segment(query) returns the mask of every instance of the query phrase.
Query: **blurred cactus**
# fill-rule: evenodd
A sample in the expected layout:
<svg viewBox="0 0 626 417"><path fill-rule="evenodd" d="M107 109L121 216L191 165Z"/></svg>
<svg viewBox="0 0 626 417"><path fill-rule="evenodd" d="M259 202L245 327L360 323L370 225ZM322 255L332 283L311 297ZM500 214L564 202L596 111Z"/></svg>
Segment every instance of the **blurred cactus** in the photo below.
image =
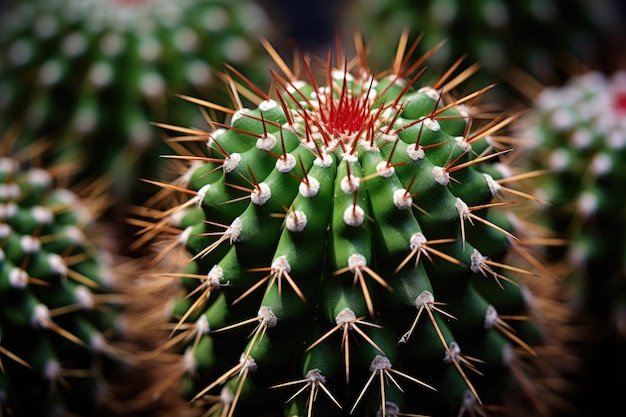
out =
<svg viewBox="0 0 626 417"><path fill-rule="evenodd" d="M174 93L212 96L218 102L228 99L214 86L222 84L217 73L228 63L247 69L252 78L265 73L254 69L266 67L263 56L256 52L257 38L265 32L265 14L255 3L245 0L226 1L220 0L35 0L16 3L8 7L0 25L0 108L11 123L18 121L29 128L23 130L36 139L44 135L54 138L58 143L56 149L67 160L80 163L87 176L107 175L113 187L112 198L127 198L140 184L136 178L154 175L157 169L154 156L167 151L150 122L168 117L180 118L182 123L195 123L201 116L185 121L184 116L191 113L174 97Z"/></svg>
<svg viewBox="0 0 626 417"><path fill-rule="evenodd" d="M502 78L510 69L523 70L546 83L559 81L564 75L563 62L567 62L572 54L588 64L598 64L605 52L614 57L613 43L621 26L613 11L614 5L607 1L565 0L473 0L469 1L447 0L389 0L385 1L369 0L353 0L353 24L365 31L375 40L384 39L407 28L424 35L422 52L445 40L437 59L430 63L442 70L461 55L466 53L469 63L479 62L482 67L481 74L474 79L480 85L508 80ZM389 52L383 40L372 43L372 59L376 62L384 62ZM494 100L502 101L503 97L497 96Z"/></svg>
<svg viewBox="0 0 626 417"><path fill-rule="evenodd" d="M62 177L69 167L61 165L53 166L46 170L36 164L42 152L42 142L23 148L14 148L15 138L11 133L2 137L0 154L0 416L98 416L111 415L119 400L116 393L117 379L128 370L124 352L115 346L123 334L122 306L118 276L125 267L108 247L107 235L98 229L98 210L103 201L93 196L87 199L62 186ZM99 186L94 182L89 188L97 197Z"/></svg>
<svg viewBox="0 0 626 417"><path fill-rule="evenodd" d="M206 416L257 415L332 416L469 415L483 415L493 407L505 407L511 416L522 410L548 416L557 376L550 371L562 352L547 364L543 355L554 342L551 327L562 318L558 309L545 310L543 297L551 286L526 239L533 238L533 222L524 217L525 203L536 198L524 192L524 183L540 173L520 171L507 163L517 147L516 139L505 134L515 115L482 113L479 105L484 89L456 99L453 92L469 74L451 78L445 73L432 85L417 85L425 57L408 65L413 51L404 32L390 69L379 73L369 69L364 42L356 35L356 58L345 57L339 44L326 63L303 58L293 71L267 42L265 46L277 65L272 89L267 94L236 72L228 85L257 98L252 108L236 105L230 110L200 99L188 99L207 108L225 111L227 123L211 122L212 130L161 125L174 133L178 154L170 157L181 177L172 183L155 182L161 189L132 222L143 229L136 245L154 242L154 273L145 283L161 299L160 320L165 312L170 318L166 339L154 351L154 360L170 361L170 367L162 367L150 398L156 398L173 386ZM171 300L163 307L163 293Z"/></svg>
<svg viewBox="0 0 626 417"><path fill-rule="evenodd" d="M552 262L564 277L579 325L585 326L581 343L586 372L580 380L582 392L577 398L589 415L596 415L602 410L610 411L619 405L620 395L626 387L626 362L623 357L626 333L626 198L623 188L626 178L626 72L622 71L608 75L599 71L588 71L571 77L564 85L544 87L537 90L530 113L520 123L521 134L532 140L529 161L535 169L548 168L553 172L538 182L537 194L553 204L545 207L540 217L551 229L559 232L568 244L547 250ZM521 88L529 89L526 82Z"/></svg>

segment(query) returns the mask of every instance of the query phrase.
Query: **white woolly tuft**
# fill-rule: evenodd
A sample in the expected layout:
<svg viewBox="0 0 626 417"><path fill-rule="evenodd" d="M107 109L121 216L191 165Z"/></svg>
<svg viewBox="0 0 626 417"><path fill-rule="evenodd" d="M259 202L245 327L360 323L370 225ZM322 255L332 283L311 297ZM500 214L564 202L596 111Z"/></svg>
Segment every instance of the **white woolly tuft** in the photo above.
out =
<svg viewBox="0 0 626 417"><path fill-rule="evenodd" d="M270 187L264 182L258 184L251 193L251 199L252 203L259 206L263 205L271 198L272 194Z"/></svg>
<svg viewBox="0 0 626 417"><path fill-rule="evenodd" d="M74 293L74 297L76 301L83 309L87 310L91 310L94 308L95 304L94 296L88 288L82 285L80 285L75 288Z"/></svg>
<svg viewBox="0 0 626 417"><path fill-rule="evenodd" d="M47 260L50 268L57 273L63 277L66 276L68 268L66 263L63 258L59 254L52 253L47 256Z"/></svg>
<svg viewBox="0 0 626 417"><path fill-rule="evenodd" d="M196 321L195 323L196 331L200 334L204 335L205 334L209 334L210 332L210 326L207 318L205 314L202 314Z"/></svg>
<svg viewBox="0 0 626 417"><path fill-rule="evenodd" d="M12 268L9 273L9 281L10 285L14 288L23 289L28 285L28 274L23 270L19 268Z"/></svg>
<svg viewBox="0 0 626 417"><path fill-rule="evenodd" d="M376 169L377 172L380 177L387 178L391 177L394 174L395 170L393 166L391 165L386 161L382 161L377 164Z"/></svg>
<svg viewBox="0 0 626 417"><path fill-rule="evenodd" d="M360 183L361 178L357 177L353 175L349 175L351 176L346 176L342 178L340 185L341 188L343 192L347 194L351 194L358 190Z"/></svg>
<svg viewBox="0 0 626 417"><path fill-rule="evenodd" d="M393 197L394 206L400 210L406 210L412 207L413 200L410 194L404 189L399 189L394 192Z"/></svg>
<svg viewBox="0 0 626 417"><path fill-rule="evenodd" d="M188 226L188 227L184 229L181 233L178 238L179 243L183 246L187 246L186 245L192 232L192 226Z"/></svg>
<svg viewBox="0 0 626 417"><path fill-rule="evenodd" d="M257 317L258 317L260 323L270 328L276 326L278 320L276 315L272 312L271 308L265 306L261 306L258 311Z"/></svg>
<svg viewBox="0 0 626 417"><path fill-rule="evenodd" d="M435 180L439 185L446 186L449 184L450 178L449 174L444 167L435 166L432 170L432 174L433 174Z"/></svg>
<svg viewBox="0 0 626 417"><path fill-rule="evenodd" d="M352 310L348 308L344 308L344 309L340 311L336 318L336 324L348 324L353 323L356 319L356 315Z"/></svg>
<svg viewBox="0 0 626 417"><path fill-rule="evenodd" d="M460 218L465 219L470 219L470 223L471 222L470 215L470 211L468 206L462 199L457 197L455 202L455 206L459 214Z"/></svg>
<svg viewBox="0 0 626 417"><path fill-rule="evenodd" d="M230 244L234 243L239 237L242 231L242 225L241 221L239 217L238 217L234 219L234 220L231 224L226 233L229 238L230 242Z"/></svg>
<svg viewBox="0 0 626 417"><path fill-rule="evenodd" d="M229 173L236 169L239 164L241 160L241 155L237 153L233 153L224 159L223 166L225 173Z"/></svg>
<svg viewBox="0 0 626 417"><path fill-rule="evenodd" d="M426 127L433 132L439 132L441 129L439 122L431 118L425 118L423 122L424 126Z"/></svg>
<svg viewBox="0 0 626 417"><path fill-rule="evenodd" d="M486 173L482 173L485 178L489 189L492 196L494 196L498 194L502 187L502 186L495 181L492 176Z"/></svg>
<svg viewBox="0 0 626 417"><path fill-rule="evenodd" d="M195 201L195 204L199 207L201 206L203 202L206 197L206 193L210 190L211 186L211 184L207 184L203 186L198 190L196 197L194 197Z"/></svg>
<svg viewBox="0 0 626 417"><path fill-rule="evenodd" d="M21 190L18 184L12 183L8 183L4 184L0 184L0 198L5 201L9 200L13 200L20 196Z"/></svg>
<svg viewBox="0 0 626 417"><path fill-rule="evenodd" d="M484 256L476 249L475 248L470 256L470 268L472 272L476 273L480 273L482 271L485 261L489 258L486 256Z"/></svg>
<svg viewBox="0 0 626 417"><path fill-rule="evenodd" d="M289 213L286 218L286 226L289 231L294 232L299 232L303 231L307 224L308 220L306 215L303 211L296 210Z"/></svg>
<svg viewBox="0 0 626 417"><path fill-rule="evenodd" d="M472 150L472 146L471 145L466 139L464 136L458 136L454 138L455 142L455 144L461 148L464 152L468 152Z"/></svg>
<svg viewBox="0 0 626 417"><path fill-rule="evenodd" d="M419 309L428 304L432 304L435 300L433 295L430 291L424 290L419 294L414 303L415 307Z"/></svg>
<svg viewBox="0 0 626 417"><path fill-rule="evenodd" d="M406 151L409 158L414 161L418 161L424 159L425 155L425 153L422 147L415 144L412 144L408 146Z"/></svg>
<svg viewBox="0 0 626 417"><path fill-rule="evenodd" d="M348 267L351 272L354 273L367 265L367 261L365 257L361 254L351 254L348 260Z"/></svg>
<svg viewBox="0 0 626 417"><path fill-rule="evenodd" d="M276 146L277 142L277 138L272 134L268 133L264 135L259 137L256 142L256 148L260 150L268 151L272 149Z"/></svg>
<svg viewBox="0 0 626 417"><path fill-rule="evenodd" d="M323 154L317 157L314 161L314 165L320 167L330 167L333 161L333 159L329 154L325 153L323 153Z"/></svg>
<svg viewBox="0 0 626 417"><path fill-rule="evenodd" d="M301 181L299 187L299 192L303 197L310 198L314 197L319 191L320 185L319 181L315 178L309 175L307 175L306 181Z"/></svg>
<svg viewBox="0 0 626 417"><path fill-rule="evenodd" d="M34 253L40 251L41 245L38 239L29 235L25 235L20 238L20 246L22 250L26 253Z"/></svg>
<svg viewBox="0 0 626 417"><path fill-rule="evenodd" d="M276 162L276 168L279 172L283 173L287 173L291 171L295 166L297 162L295 158L292 154L287 153L283 156L280 157Z"/></svg>
<svg viewBox="0 0 626 417"><path fill-rule="evenodd" d="M391 369L392 365L390 361L387 357L380 355L376 355L372 362L371 363L369 368L370 372L375 372L380 370Z"/></svg>
<svg viewBox="0 0 626 417"><path fill-rule="evenodd" d="M346 225L354 227L357 227L362 225L365 219L364 211L359 205L355 205L347 208L344 212L343 218Z"/></svg>
<svg viewBox="0 0 626 417"><path fill-rule="evenodd" d="M494 324L495 324L498 318L498 314L494 306L493 305L489 305L486 311L485 316L484 326L487 330L488 329L492 328Z"/></svg>
<svg viewBox="0 0 626 417"><path fill-rule="evenodd" d="M31 320L31 324L36 327L47 328L49 324L50 320L50 316L49 309L43 304L37 304L33 309Z"/></svg>
<svg viewBox="0 0 626 417"><path fill-rule="evenodd" d="M240 118L244 116L246 114L250 112L250 109L248 108L242 108L238 110L231 116L231 118L230 122L231 126Z"/></svg>
<svg viewBox="0 0 626 417"><path fill-rule="evenodd" d="M224 277L223 269L219 266L218 265L214 265L210 270L207 275L208 286L211 288L219 288Z"/></svg>
<svg viewBox="0 0 626 417"><path fill-rule="evenodd" d="M276 101L272 99L268 99L270 100L264 100L258 104L258 109L262 111L267 111L276 108L278 105Z"/></svg>

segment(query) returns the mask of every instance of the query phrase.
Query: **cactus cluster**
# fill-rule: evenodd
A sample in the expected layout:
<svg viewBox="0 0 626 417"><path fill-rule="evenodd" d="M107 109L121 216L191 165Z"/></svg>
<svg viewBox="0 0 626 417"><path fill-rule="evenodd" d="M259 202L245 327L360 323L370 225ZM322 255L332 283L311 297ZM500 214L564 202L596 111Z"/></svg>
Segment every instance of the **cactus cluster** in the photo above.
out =
<svg viewBox="0 0 626 417"><path fill-rule="evenodd" d="M518 142L506 132L515 115L484 113L479 104L485 89L457 98L453 93L469 74L449 78L454 68L430 85L419 85L426 57L418 59L405 31L400 38L395 60L388 71L375 72L368 67L366 46L360 36L355 36L355 59L344 56L340 43L325 61L303 58L293 71L268 43L264 45L276 63L272 87L267 93L236 72L230 81L255 104L246 108L238 101L232 110L201 99L189 99L202 107L226 112L226 122L210 121L211 130L160 125L175 134L178 153L169 157L182 175L174 183L153 182L162 189L134 222L143 227L137 244L154 241L153 275L145 281L155 292L161 282L172 295L165 312L171 317L166 336L153 355L176 359L151 393L155 397L172 385L208 416L257 415L321 416L480 415L506 404L546 415L554 391L546 382L554 379L541 355L552 342L546 321L558 322L558 314L542 309L542 286L549 284L531 247L534 225L525 215L526 203L537 199L526 192L524 184L538 174L511 166Z"/></svg>
<svg viewBox="0 0 626 417"><path fill-rule="evenodd" d="M583 377L587 410L594 413L597 398L605 399L604 404L616 403L618 393L623 391L626 365L622 356L626 331L626 201L622 193L626 175L624 164L626 156L626 72L619 71L609 75L598 70L590 70L571 77L564 85L543 87L536 95L529 113L521 125L522 134L533 142L528 160L537 168L549 168L551 173L538 182L537 193L552 204L545 207L540 216L552 230L558 231L566 241L565 245L549 249L550 259L561 272L578 315L578 323L587 326L586 333L584 362L588 373Z"/></svg>
<svg viewBox="0 0 626 417"><path fill-rule="evenodd" d="M73 163L80 162L87 176L109 176L115 193L110 196L128 197L139 185L135 177L157 173L153 156L165 151L151 122L173 116L187 124L196 123L201 116L185 121L183 116L195 113L175 99L175 94L211 95L217 101L226 100L217 71L223 71L226 63L243 68L254 78L266 66L262 55L256 53L257 37L265 33L265 14L255 3L245 0L230 1L216 0L35 0L11 4L2 17L0 36L0 109L11 124L19 120L24 127L24 135L54 137L59 144L56 150Z"/></svg>
<svg viewBox="0 0 626 417"><path fill-rule="evenodd" d="M382 39L389 34L397 34L406 27L425 35L423 44L426 49L445 40L435 64L444 69L453 59L465 54L471 63L481 63L483 76L475 79L482 84L500 82L504 72L512 69L525 71L545 82L559 80L563 73L562 63L572 54L587 62L600 59L602 45L609 44L618 24L608 2L591 2L583 0L534 0L521 2L513 0L475 0L469 1L447 0L431 0L415 2L410 0L393 0L381 2L374 0L357 0L352 2L354 21L375 39ZM385 60L388 52L385 41L372 44L373 59Z"/></svg>
<svg viewBox="0 0 626 417"><path fill-rule="evenodd" d="M115 290L115 273L120 270L113 266L113 253L106 250L103 239L96 239L95 206L69 189L63 187L58 176L66 168L44 170L31 158L42 151L40 144L19 150L8 146L15 141L7 133L0 151L0 416L100 416L115 405L115 372L126 368L120 359L122 355L115 342L122 334L120 307L122 300Z"/></svg>

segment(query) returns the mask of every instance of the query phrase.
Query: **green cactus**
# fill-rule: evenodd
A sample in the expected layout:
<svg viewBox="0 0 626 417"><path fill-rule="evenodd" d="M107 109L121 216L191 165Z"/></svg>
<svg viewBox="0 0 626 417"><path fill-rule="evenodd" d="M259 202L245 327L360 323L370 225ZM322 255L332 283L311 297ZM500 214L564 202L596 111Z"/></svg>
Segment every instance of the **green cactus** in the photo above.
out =
<svg viewBox="0 0 626 417"><path fill-rule="evenodd" d="M566 241L565 245L547 250L553 263L560 266L577 314L576 322L587 327L583 355L586 372L581 380L586 395L582 396L585 411L593 415L599 412L597 403L601 403L608 411L619 404L619 393L623 392L626 375L626 365L623 355L626 332L626 249L626 199L623 193L623 185L626 180L624 161L626 157L626 72L620 71L611 75L595 70L572 76L564 85L544 87L535 95L529 115L520 122L520 132L533 142L528 160L536 168L548 168L553 172L538 182L537 193L553 204L545 207L541 215L551 229L559 232Z"/></svg>
<svg viewBox="0 0 626 417"><path fill-rule="evenodd" d="M130 368L120 359L128 356L116 344L123 332L120 307L123 301L116 291L116 274L122 270L113 266L114 255L106 247L104 239L97 239L96 212L91 211L98 207L61 185L60 173L67 167L59 166L45 170L38 167L33 157L42 151L39 145L19 150L9 145L15 142L10 134L6 134L0 152L0 416L100 416L113 409L117 399L114 379ZM92 191L98 192L96 183Z"/></svg>
<svg viewBox="0 0 626 417"><path fill-rule="evenodd" d="M156 238L152 289L167 286L170 339L155 351L176 362L158 371L161 376L151 395L163 394L170 383L207 415L372 416L482 414L494 406L530 401L544 414L550 406L541 381L548 366L534 367L551 328L539 319L541 287L547 284L524 241L534 230L523 219L524 202L535 199L513 184L536 175L531 172L518 173L506 163L517 143L503 134L514 116L501 115L491 118L476 107L484 90L454 100L452 91L464 79L443 77L435 84L417 88L422 60L407 65L411 49L406 32L401 38L395 62L387 72L370 72L362 39L356 36L357 57L352 61L338 49L335 63L329 58L318 75L318 61L303 58L298 71L291 70L268 43L264 43L282 73L272 70L275 86L267 94L236 73L232 81L257 96L254 107L227 109L228 123L213 122L213 131L161 125L182 136L189 147L171 158L182 174L177 182L157 183L162 189L135 224L144 227L138 245ZM204 107L217 108L211 102L189 99Z"/></svg>
<svg viewBox="0 0 626 417"><path fill-rule="evenodd" d="M197 124L202 115L184 121L184 115L195 113L175 97L175 93L211 96L217 103L229 97L222 91L218 73L224 70L224 62L247 69L252 79L265 73L257 69L266 68L264 55L255 52L257 37L267 33L264 13L250 1L198 0L167 1L162 0L36 0L16 3L8 8L0 24L0 109L8 122L20 121L25 128L21 140L27 140L27 134L35 139L45 135L54 138L59 143L57 150L67 160L82 163L83 177L109 176L113 189L112 198L129 198L137 204L146 197L137 193L145 189L135 180L139 176L154 176L158 168L151 156L167 152L150 122L174 117L186 124Z"/></svg>
<svg viewBox="0 0 626 417"><path fill-rule="evenodd" d="M420 1L404 0L357 0L352 2L352 24L367 31L373 39L383 39L390 34L396 34L408 27L417 34L423 33L422 52L443 41L441 52L430 64L444 70L454 59L467 54L468 61L481 63L481 71L476 80L477 85L496 82L509 81L501 76L511 69L520 69L547 83L562 79L564 70L563 63L569 60L569 54L574 54L580 60L590 63L603 59L601 51L607 50L612 58L614 54L610 47L603 49L605 45L612 45L620 25L615 13L611 11L609 2L592 2L584 0L531 0L527 1L507 0L424 0ZM372 43L372 59L382 63L388 57L384 42ZM502 96L493 99L501 102Z"/></svg>

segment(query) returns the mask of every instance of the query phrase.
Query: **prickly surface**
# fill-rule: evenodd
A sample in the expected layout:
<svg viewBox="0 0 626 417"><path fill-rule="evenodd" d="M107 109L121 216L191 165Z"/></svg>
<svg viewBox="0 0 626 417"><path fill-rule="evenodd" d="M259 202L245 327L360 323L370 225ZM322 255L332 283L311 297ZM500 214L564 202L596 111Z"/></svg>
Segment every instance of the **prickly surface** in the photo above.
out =
<svg viewBox="0 0 626 417"><path fill-rule="evenodd" d="M268 44L265 45L281 72L274 71L274 87L267 93L233 74L238 83L257 97L253 105L226 110L228 124L214 122L210 131L161 125L177 135L188 135L179 155L170 156L181 175L177 182L155 184L162 188L135 223L143 227L137 245L154 239L156 251L151 287L166 286L172 296L165 311L171 317L166 336L156 353L178 358L152 394L164 393L168 382L208 415L358 416L420 414L443 416L485 412L489 405L531 404L544 413L542 373L533 365L548 328L538 320L539 295L529 289L544 281L525 239L533 233L532 223L517 215L531 197L520 186L535 173L517 171L506 164L517 143L504 133L513 116L483 114L478 105L482 91L457 99L451 93L462 80L442 77L433 85L418 84L423 61L410 65L404 33L391 69L380 74L369 70L363 40L356 36L357 57L350 60L337 48L337 57L324 62L303 60L293 72ZM191 99L209 108L217 108L209 102Z"/></svg>
<svg viewBox="0 0 626 417"><path fill-rule="evenodd" d="M264 58L255 51L256 39L265 33L264 13L249 1L195 0L168 1L162 0L36 0L16 3L2 16L0 39L0 106L7 123L25 125L22 141L30 138L53 137L60 143L56 150L67 160L78 163L87 177L108 176L115 192L111 196L142 202L145 196L135 196L142 188L135 177L158 173L154 156L167 151L150 122L173 116L185 124L195 123L203 118L174 94L206 95L218 102L227 100L218 74L226 63L243 68L254 78ZM183 118L193 114L189 121Z"/></svg>
<svg viewBox="0 0 626 417"><path fill-rule="evenodd" d="M5 149L10 138L6 135L0 153L0 414L4 416L89 416L110 415L116 401L111 382L116 370L122 370L121 353L112 344L122 333L119 295L115 294L113 257L94 232L96 215L92 210L93 206L75 192L63 187L58 181L59 169L46 171L30 158L42 151L37 145L21 151Z"/></svg>

